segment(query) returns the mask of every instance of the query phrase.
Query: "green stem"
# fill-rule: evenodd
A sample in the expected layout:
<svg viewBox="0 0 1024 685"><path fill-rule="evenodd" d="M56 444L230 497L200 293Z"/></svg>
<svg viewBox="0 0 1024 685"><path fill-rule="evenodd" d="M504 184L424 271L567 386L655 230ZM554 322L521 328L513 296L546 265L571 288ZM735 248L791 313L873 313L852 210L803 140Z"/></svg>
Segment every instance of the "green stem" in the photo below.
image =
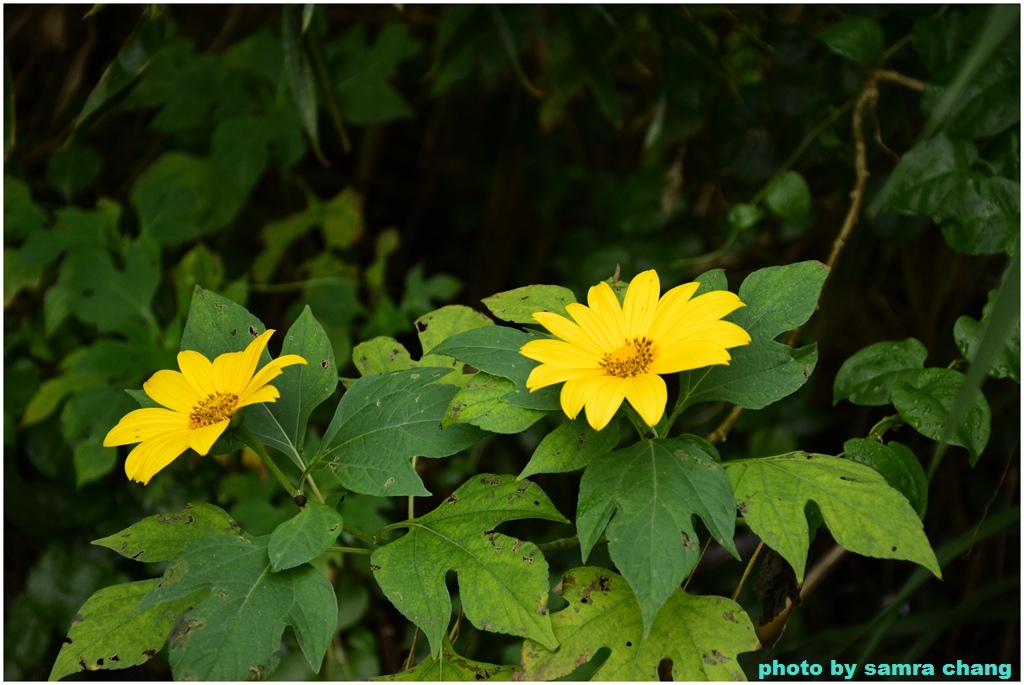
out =
<svg viewBox="0 0 1024 685"><path fill-rule="evenodd" d="M251 449L259 456L289 494L292 497L302 494L301 490L297 489L274 462L265 450L263 446L249 428L243 424L237 428L236 434L243 443Z"/></svg>
<svg viewBox="0 0 1024 685"><path fill-rule="evenodd" d="M372 550L361 548L334 546L330 546L325 551L331 552L355 554L370 555L374 551Z"/></svg>
<svg viewBox="0 0 1024 685"><path fill-rule="evenodd" d="M540 551L545 553L551 551L555 551L569 549L579 547L580 543L578 536L563 538L536 545ZM607 539L606 535L601 535L595 543L595 545L606 543Z"/></svg>
<svg viewBox="0 0 1024 685"><path fill-rule="evenodd" d="M358 528L347 523L343 523L343 531L350 534L354 537L368 544L376 546L376 540L374 536L367 533Z"/></svg>
<svg viewBox="0 0 1024 685"><path fill-rule="evenodd" d="M892 415L884 418L874 425L869 432L868 437L881 441L882 436L888 431L899 426L903 425L904 421L899 415Z"/></svg>

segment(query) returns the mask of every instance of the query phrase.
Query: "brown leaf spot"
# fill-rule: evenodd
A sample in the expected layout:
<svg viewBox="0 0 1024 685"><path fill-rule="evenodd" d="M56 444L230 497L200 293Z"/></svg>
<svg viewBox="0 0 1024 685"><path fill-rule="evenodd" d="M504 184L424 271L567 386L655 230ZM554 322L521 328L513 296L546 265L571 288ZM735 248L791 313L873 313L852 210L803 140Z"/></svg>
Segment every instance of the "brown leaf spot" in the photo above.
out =
<svg viewBox="0 0 1024 685"><path fill-rule="evenodd" d="M70 636L66 636L64 639L64 644L73 644L73 641L71 637Z"/></svg>
<svg viewBox="0 0 1024 685"><path fill-rule="evenodd" d="M734 613L730 611L723 612L724 619L738 625L738 620L734 617Z"/></svg>
<svg viewBox="0 0 1024 685"><path fill-rule="evenodd" d="M714 648L712 651L712 656L720 662L725 663L731 660Z"/></svg>
<svg viewBox="0 0 1024 685"><path fill-rule="evenodd" d="M323 359L322 359L320 363L321 367L325 370L329 369L330 365L329 359L325 358Z"/></svg>
<svg viewBox="0 0 1024 685"><path fill-rule="evenodd" d="M257 329L253 326L249 326L248 331L251 337L258 337L258 333Z"/></svg>
<svg viewBox="0 0 1024 685"><path fill-rule="evenodd" d="M716 664L715 660L710 657L710 656L706 654L702 654L702 659L706 664L711 665L716 665Z"/></svg>

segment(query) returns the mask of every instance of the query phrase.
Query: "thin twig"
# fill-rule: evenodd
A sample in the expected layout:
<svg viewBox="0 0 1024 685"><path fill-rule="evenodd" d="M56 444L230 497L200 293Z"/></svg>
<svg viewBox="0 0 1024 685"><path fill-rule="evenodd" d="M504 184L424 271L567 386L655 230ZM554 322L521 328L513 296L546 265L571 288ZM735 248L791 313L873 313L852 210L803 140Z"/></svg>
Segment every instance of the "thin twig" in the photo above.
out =
<svg viewBox="0 0 1024 685"><path fill-rule="evenodd" d="M745 582L753 567L754 563L760 552L764 546L763 540L761 540L748 563L734 593L731 598L735 603L745 583Z"/></svg>
<svg viewBox="0 0 1024 685"><path fill-rule="evenodd" d="M709 536L698 559L683 585L681 589L685 592L691 580L709 548L713 538Z"/></svg>
<svg viewBox="0 0 1024 685"><path fill-rule="evenodd" d="M412 667L414 658L417 638L420 631L416 626L408 655L403 665L403 670L410 670Z"/></svg>

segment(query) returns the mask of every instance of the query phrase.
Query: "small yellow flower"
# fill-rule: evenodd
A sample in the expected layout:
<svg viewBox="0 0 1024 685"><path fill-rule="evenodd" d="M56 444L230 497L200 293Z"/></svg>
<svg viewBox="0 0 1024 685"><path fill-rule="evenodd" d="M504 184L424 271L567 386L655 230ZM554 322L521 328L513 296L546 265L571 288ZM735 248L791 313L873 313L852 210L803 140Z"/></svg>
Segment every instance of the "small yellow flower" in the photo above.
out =
<svg viewBox="0 0 1024 685"><path fill-rule="evenodd" d="M128 478L145 483L190 447L201 455L206 455L214 443L225 431L238 410L252 404L276 401L281 393L269 382L281 374L284 367L296 364L308 364L304 358L295 354L279 356L257 372L256 368L273 330L267 330L252 341L244 351L221 354L212 363L199 352L188 350L180 352L177 357L180 371L160 370L142 386L146 394L165 408L143 408L130 412L104 437L104 447L139 443L126 458L125 469Z"/></svg>
<svg viewBox="0 0 1024 685"><path fill-rule="evenodd" d="M629 285L622 308L609 284L603 282L589 289L587 306L575 302L565 307L572 319L549 312L537 312L532 317L559 339L532 340L521 347L520 353L540 363L528 377L527 386L531 391L564 382L559 399L564 413L573 420L585 406L588 423L596 430L604 429L626 398L647 425L654 426L662 418L667 402L667 389L661 375L719 364L728 364L731 358L727 348L750 344L750 335L738 325L720 319L745 304L732 292L721 290L693 297L700 285L694 282L675 287L659 299L660 285L657 273L653 269L639 274Z"/></svg>

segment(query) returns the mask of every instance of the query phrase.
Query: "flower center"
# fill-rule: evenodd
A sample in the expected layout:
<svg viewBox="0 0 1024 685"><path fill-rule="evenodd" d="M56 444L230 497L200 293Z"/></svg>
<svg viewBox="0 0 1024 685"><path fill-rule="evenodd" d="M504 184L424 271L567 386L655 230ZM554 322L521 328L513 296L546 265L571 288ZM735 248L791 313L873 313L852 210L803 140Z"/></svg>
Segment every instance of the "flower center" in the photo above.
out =
<svg viewBox="0 0 1024 685"><path fill-rule="evenodd" d="M214 393L198 403L194 408L189 417L189 429L193 430L205 427L223 421L232 417L238 399L238 395L227 393Z"/></svg>
<svg viewBox="0 0 1024 685"><path fill-rule="evenodd" d="M654 358L655 350L652 342L644 337L638 337L628 342L617 350L605 355L601 363L606 375L627 378L647 373L648 369Z"/></svg>

